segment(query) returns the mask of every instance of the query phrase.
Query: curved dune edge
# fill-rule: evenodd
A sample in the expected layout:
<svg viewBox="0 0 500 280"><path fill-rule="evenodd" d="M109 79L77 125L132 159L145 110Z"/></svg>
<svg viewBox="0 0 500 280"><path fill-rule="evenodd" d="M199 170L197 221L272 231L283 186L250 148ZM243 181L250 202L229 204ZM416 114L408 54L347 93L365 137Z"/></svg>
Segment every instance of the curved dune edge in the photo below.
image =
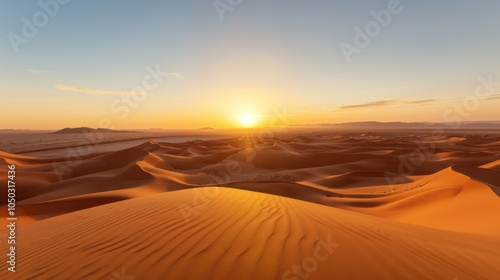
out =
<svg viewBox="0 0 500 280"><path fill-rule="evenodd" d="M233 189L212 187L172 192L118 202L75 212L20 226L18 235L20 260L16 279L112 279L117 275L137 276L135 279L301 279L299 275L307 276L311 279L493 279L500 274L500 243L470 235L426 228L397 222L279 196ZM5 280L7 276L2 270L0 278Z"/></svg>

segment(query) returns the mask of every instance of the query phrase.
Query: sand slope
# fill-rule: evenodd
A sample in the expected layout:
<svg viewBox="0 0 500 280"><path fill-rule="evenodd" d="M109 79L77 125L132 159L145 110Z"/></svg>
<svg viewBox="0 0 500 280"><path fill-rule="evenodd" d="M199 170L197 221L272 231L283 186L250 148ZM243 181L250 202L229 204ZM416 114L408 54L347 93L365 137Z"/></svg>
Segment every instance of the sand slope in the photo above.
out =
<svg viewBox="0 0 500 280"><path fill-rule="evenodd" d="M301 266L301 275L308 275L312 279L493 279L500 274L500 243L492 243L460 233L454 233L405 224L278 196L225 188L202 188L149 196L88 209L25 225L19 235L19 241L23 244L18 251L23 256L17 279L111 279L115 270L142 279L297 279L291 269L295 265ZM189 216L180 211L184 207L195 207Z"/></svg>

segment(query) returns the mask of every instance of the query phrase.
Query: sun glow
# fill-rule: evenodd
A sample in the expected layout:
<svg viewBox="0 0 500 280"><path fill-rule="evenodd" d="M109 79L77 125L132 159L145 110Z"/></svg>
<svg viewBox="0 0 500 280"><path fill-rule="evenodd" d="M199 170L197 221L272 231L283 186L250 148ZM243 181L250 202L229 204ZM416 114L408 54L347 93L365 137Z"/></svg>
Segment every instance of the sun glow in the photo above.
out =
<svg viewBox="0 0 500 280"><path fill-rule="evenodd" d="M239 124L244 127L251 127L255 126L258 120L257 116L255 114L247 112L243 113L239 116Z"/></svg>

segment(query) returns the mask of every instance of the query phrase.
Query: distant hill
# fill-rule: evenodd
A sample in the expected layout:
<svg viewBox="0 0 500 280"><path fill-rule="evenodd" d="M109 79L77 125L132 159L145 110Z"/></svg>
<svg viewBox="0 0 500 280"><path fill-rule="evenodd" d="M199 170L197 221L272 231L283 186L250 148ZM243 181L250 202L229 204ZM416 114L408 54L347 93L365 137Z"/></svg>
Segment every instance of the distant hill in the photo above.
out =
<svg viewBox="0 0 500 280"><path fill-rule="evenodd" d="M54 134L63 134L92 133L118 133L131 132L135 132L133 131L120 131L108 129L101 128L95 129L87 127L81 127L77 128L65 128L58 131L51 133Z"/></svg>
<svg viewBox="0 0 500 280"><path fill-rule="evenodd" d="M308 124L302 125L297 126L311 126L328 127L342 129L377 129L381 130L404 129L437 129L435 128L447 129L500 129L500 123L496 122L462 122L457 128L456 123L439 123L417 122L385 122L368 121L364 122L335 123Z"/></svg>
<svg viewBox="0 0 500 280"><path fill-rule="evenodd" d="M203 127L201 128L196 129L198 130L214 130L214 128L210 127Z"/></svg>

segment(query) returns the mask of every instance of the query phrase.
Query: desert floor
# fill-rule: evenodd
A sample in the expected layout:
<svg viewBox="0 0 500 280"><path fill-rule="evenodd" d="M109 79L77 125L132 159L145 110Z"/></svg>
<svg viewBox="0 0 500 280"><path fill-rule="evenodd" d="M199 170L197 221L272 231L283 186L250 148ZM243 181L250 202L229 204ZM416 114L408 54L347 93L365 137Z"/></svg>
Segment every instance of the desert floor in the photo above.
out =
<svg viewBox="0 0 500 280"><path fill-rule="evenodd" d="M284 134L271 138L250 134L222 139L189 141L180 143L143 140L138 146L122 150L54 157L37 157L0 152L0 183L5 186L8 165L16 164L17 232L17 272L13 274L2 268L0 279L299 279L500 279L500 134L449 134L380 132L376 133L314 133ZM6 219L6 188L1 187L1 218ZM1 255L5 258L8 248L5 229L0 232L2 242Z"/></svg>

